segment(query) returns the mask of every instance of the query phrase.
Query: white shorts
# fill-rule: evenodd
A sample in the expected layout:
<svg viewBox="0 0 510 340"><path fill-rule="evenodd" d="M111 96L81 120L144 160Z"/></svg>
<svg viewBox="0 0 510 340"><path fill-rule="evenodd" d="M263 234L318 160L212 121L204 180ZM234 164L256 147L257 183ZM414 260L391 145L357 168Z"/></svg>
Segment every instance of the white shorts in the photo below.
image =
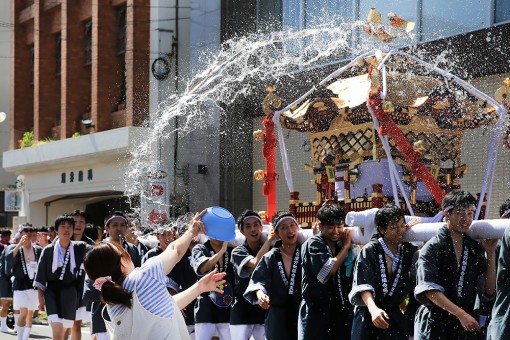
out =
<svg viewBox="0 0 510 340"><path fill-rule="evenodd" d="M195 340L195 326L193 325L187 325L187 329L190 336L190 340Z"/></svg>
<svg viewBox="0 0 510 340"><path fill-rule="evenodd" d="M33 311L38 310L38 291L34 289L29 289L25 290L15 290L13 293L13 309L18 310L21 308L26 308Z"/></svg>
<svg viewBox="0 0 510 340"><path fill-rule="evenodd" d="M74 324L74 320L63 319L58 317L58 314L52 314L47 316L48 321L50 324L53 323L62 323L64 328L72 328L73 324Z"/></svg>
<svg viewBox="0 0 510 340"><path fill-rule="evenodd" d="M79 307L76 312L76 315L75 320L80 321L80 319L83 323L92 321L91 320L91 312L86 310L86 307Z"/></svg>
<svg viewBox="0 0 510 340"><path fill-rule="evenodd" d="M244 324L242 325L230 325L230 331L232 339L249 339L260 340L265 340L265 329L263 324Z"/></svg>
<svg viewBox="0 0 510 340"><path fill-rule="evenodd" d="M93 335L97 337L95 338L98 340L109 340L109 337L107 332L103 332L101 333L97 333Z"/></svg>
<svg viewBox="0 0 510 340"><path fill-rule="evenodd" d="M217 324L209 323L195 323L195 340L210 340L214 336L218 336L222 340L232 340L230 333L229 323L215 323Z"/></svg>

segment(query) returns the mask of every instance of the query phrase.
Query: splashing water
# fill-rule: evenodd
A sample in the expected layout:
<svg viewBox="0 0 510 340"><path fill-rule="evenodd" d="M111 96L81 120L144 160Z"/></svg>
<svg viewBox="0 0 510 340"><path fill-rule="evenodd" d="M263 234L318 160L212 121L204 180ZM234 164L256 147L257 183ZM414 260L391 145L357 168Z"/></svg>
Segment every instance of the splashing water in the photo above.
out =
<svg viewBox="0 0 510 340"><path fill-rule="evenodd" d="M143 185L150 175L162 166L157 156L156 145L161 142L173 138L175 133L183 134L206 127L212 118L212 113L216 110L223 112L221 105L227 105L234 102L239 98L250 96L256 89L255 83L272 82L283 76L343 59L349 59L361 53L380 46L375 39L358 34L363 22L337 24L333 27L326 25L321 27L292 32L277 32L270 34L254 34L225 42L217 56L208 62L208 67L191 79L182 94L172 95L159 104L158 112L153 116L148 135L132 150L132 159L125 179L127 196L143 194ZM399 39L404 44L410 44L414 36L408 35ZM179 130L175 131L173 125L175 116L180 118ZM352 41L356 41L355 48Z"/></svg>
<svg viewBox="0 0 510 340"><path fill-rule="evenodd" d="M322 26L300 31L278 32L267 34L253 34L225 42L217 56L206 62L207 67L191 79L181 94L171 96L159 104L158 111L151 119L149 133L132 151L132 158L125 178L126 196L144 196L144 185L151 175L163 166L158 158L156 144L175 138L174 133L185 134L191 131L205 128L211 121L215 112L224 113L222 107L254 94L258 87L254 84L261 83L269 85L281 78L302 71L352 58L362 53L375 49L388 49L388 45L360 33L365 22L356 22ZM412 46L416 37L412 34L399 33L399 37L394 41L401 46ZM451 56L446 50L436 58L436 64L444 64ZM174 130L174 117L179 117L179 130ZM422 52L414 49L415 54L419 56Z"/></svg>

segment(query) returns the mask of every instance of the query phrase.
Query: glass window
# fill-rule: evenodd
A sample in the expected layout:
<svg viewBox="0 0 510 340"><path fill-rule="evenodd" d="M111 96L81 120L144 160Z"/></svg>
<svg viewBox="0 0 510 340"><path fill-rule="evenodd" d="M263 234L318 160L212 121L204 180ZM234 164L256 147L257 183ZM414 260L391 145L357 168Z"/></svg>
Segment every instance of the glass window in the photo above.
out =
<svg viewBox="0 0 510 340"><path fill-rule="evenodd" d="M418 4L418 0L395 0L391 1L375 0L359 0L359 7L358 20L366 20L370 9L374 8L381 13L382 17L382 21L384 25L389 25L389 21L387 17L388 13L394 12L398 16L408 21L417 22ZM442 1L436 0L423 0L424 3L432 1L440 3Z"/></svg>
<svg viewBox="0 0 510 340"><path fill-rule="evenodd" d="M486 22L489 17L489 9L488 2L484 0L451 0L447 1L441 0L427 0L422 2L422 41L433 40L444 37L488 27L490 23Z"/></svg>
<svg viewBox="0 0 510 340"><path fill-rule="evenodd" d="M282 29L285 31L298 31L302 29L302 24L303 20L302 15L302 4L303 0L283 0L282 15ZM299 56L301 52L302 48L302 39L297 37L295 39L291 39L287 38L283 43L283 46L285 53L290 54L294 56Z"/></svg>
<svg viewBox="0 0 510 340"><path fill-rule="evenodd" d="M495 0L495 22L500 23L498 22L510 21L510 1L506 0Z"/></svg>
<svg viewBox="0 0 510 340"><path fill-rule="evenodd" d="M55 71L57 75L60 75L61 73L61 33L57 33L55 36L55 63L56 63L55 67Z"/></svg>
<svg viewBox="0 0 510 340"><path fill-rule="evenodd" d="M283 0L282 21L283 30L289 30L296 31L302 29L302 24L301 5L304 0Z"/></svg>
<svg viewBox="0 0 510 340"><path fill-rule="evenodd" d="M305 0L306 6L305 24L307 28L323 25L345 22L353 22L353 0Z"/></svg>
<svg viewBox="0 0 510 340"><path fill-rule="evenodd" d="M273 32L282 30L282 0L259 0L257 3L257 30L260 32Z"/></svg>
<svg viewBox="0 0 510 340"><path fill-rule="evenodd" d="M126 14L126 5L122 5L124 6L120 6L117 10L117 33L116 42L117 52L118 54L125 53L126 47L126 31L127 27Z"/></svg>
<svg viewBox="0 0 510 340"><path fill-rule="evenodd" d="M396 0L392 1L372 0L359 0L359 9L357 15L358 20L366 21L371 8L375 8L381 15L382 23L385 26L390 26L390 22L388 18L388 13L393 13L399 17L410 22L417 23L418 11L418 0ZM358 43L362 50L369 50L374 47L374 43L378 42L374 37L370 37L366 34L360 33L358 36ZM408 38L403 30L401 37L392 41L392 45L407 45L412 42L413 37L414 34L418 34L419 30L417 26L411 32Z"/></svg>
<svg viewBox="0 0 510 340"><path fill-rule="evenodd" d="M307 28L312 28L321 26L338 28L340 23L349 22L354 22L353 17L353 0L304 0L305 8L304 26ZM332 46L331 41L341 39L346 39L351 42L351 29L347 27L340 37L338 31L326 30L321 33L315 33L307 37L305 41L305 57L308 60L316 59L318 64L342 60L348 57L347 51L343 48L339 49L331 49ZM319 51L329 51L321 57Z"/></svg>
<svg viewBox="0 0 510 340"><path fill-rule="evenodd" d="M84 38L85 58L85 64L89 66L92 62L92 22L91 20L84 22Z"/></svg>

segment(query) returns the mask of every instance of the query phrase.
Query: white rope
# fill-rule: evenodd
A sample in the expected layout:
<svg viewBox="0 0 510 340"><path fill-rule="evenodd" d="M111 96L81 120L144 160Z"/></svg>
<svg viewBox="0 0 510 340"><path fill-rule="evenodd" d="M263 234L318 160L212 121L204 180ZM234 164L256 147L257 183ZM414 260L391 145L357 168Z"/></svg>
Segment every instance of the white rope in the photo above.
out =
<svg viewBox="0 0 510 340"><path fill-rule="evenodd" d="M494 179L500 139L503 131L506 118L505 111L500 105L496 110L500 118L497 120L495 128L490 140L489 145L488 157L487 161L486 170L483 181L482 188L480 195L480 199L477 208L475 218L478 218L479 214L480 214L483 201L483 197L485 196L486 189L488 189L486 206L489 207L492 194L493 185ZM489 209L486 209L484 218L487 218L489 213ZM487 186L487 181L489 183Z"/></svg>
<svg viewBox="0 0 510 340"><path fill-rule="evenodd" d="M395 181L395 175L393 171L392 170L391 166L392 158L391 161L388 157L388 163L391 185L394 198L395 205L398 205L399 200L398 197L398 192ZM388 137L386 136L381 137L385 139L385 140L383 143L383 144L386 150L386 144L388 141Z"/></svg>
<svg viewBox="0 0 510 340"><path fill-rule="evenodd" d="M391 154L391 148L389 144L387 136L383 136L379 139L381 139L382 145L388 160L388 164L389 168L390 178L392 182L392 188L395 204L398 204L398 193L393 181L396 180L400 190L410 214L414 217L414 212L410 203L407 193L403 184L399 176L395 165L394 160ZM372 118L374 126L374 133L377 133L380 127L379 122L375 116L374 112L368 104L368 97L367 99L367 108Z"/></svg>
<svg viewBox="0 0 510 340"><path fill-rule="evenodd" d="M289 191L290 192L294 192L293 184L292 173L290 166L290 162L289 162L283 133L279 118L278 114L278 119L275 123L273 116L273 121L276 127L279 141L280 147L279 147L282 160L283 171Z"/></svg>
<svg viewBox="0 0 510 340"><path fill-rule="evenodd" d="M407 207L410 214L410 215L414 216L414 212L408 196L404 186L400 177L399 176L395 163L394 159L390 157L389 162L389 164L390 168L399 187ZM387 139L385 142L386 146L385 147L389 149L390 149L389 143Z"/></svg>
<svg viewBox="0 0 510 340"><path fill-rule="evenodd" d="M382 81L383 89L381 94L381 98L383 101L386 97L387 91L386 74L386 68L385 65L382 69Z"/></svg>

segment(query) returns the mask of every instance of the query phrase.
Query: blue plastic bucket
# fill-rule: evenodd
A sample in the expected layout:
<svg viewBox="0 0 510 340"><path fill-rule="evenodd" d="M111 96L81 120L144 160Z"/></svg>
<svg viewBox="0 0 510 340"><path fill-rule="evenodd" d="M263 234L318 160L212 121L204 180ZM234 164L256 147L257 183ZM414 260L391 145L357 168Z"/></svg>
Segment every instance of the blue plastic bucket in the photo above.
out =
<svg viewBox="0 0 510 340"><path fill-rule="evenodd" d="M217 206L213 206L208 208L206 213L202 216L201 220L204 224L206 231L206 236L217 240L229 242L235 240L235 220L231 213L226 209Z"/></svg>

